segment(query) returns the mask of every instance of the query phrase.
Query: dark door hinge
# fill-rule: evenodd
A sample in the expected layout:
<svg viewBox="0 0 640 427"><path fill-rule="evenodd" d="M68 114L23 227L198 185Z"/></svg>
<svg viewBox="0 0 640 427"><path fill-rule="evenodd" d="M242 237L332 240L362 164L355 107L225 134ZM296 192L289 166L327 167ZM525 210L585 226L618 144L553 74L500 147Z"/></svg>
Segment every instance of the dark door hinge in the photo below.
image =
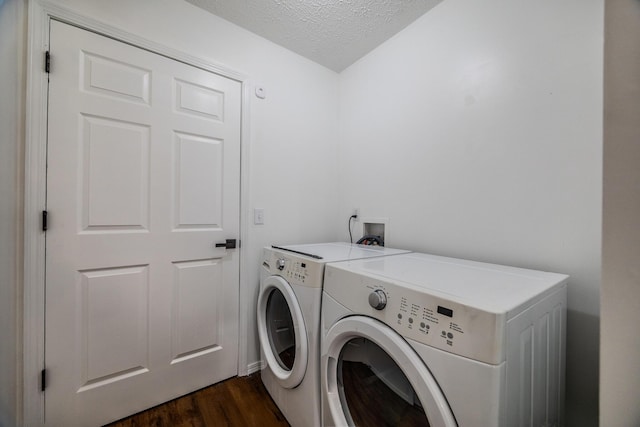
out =
<svg viewBox="0 0 640 427"><path fill-rule="evenodd" d="M46 385L47 373L46 369L42 369L41 374L41 391L44 392L46 388Z"/></svg>
<svg viewBox="0 0 640 427"><path fill-rule="evenodd" d="M42 212L42 231L47 231L48 227L48 211L44 210Z"/></svg>
<svg viewBox="0 0 640 427"><path fill-rule="evenodd" d="M45 71L46 73L50 73L51 61L50 51L46 51L45 54Z"/></svg>

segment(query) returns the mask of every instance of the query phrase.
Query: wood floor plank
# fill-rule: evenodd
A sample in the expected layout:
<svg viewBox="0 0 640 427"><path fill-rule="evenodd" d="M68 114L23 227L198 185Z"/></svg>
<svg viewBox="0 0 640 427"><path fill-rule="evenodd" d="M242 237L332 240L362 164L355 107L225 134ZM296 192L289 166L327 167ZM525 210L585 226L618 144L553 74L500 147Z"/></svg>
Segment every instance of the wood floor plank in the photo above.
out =
<svg viewBox="0 0 640 427"><path fill-rule="evenodd" d="M198 396L199 405L202 409L201 412L205 425L215 425L215 422L225 426L244 425L241 415L244 406L244 402L237 402L233 400L228 388L238 381L234 380L221 383L203 391L206 391Z"/></svg>
<svg viewBox="0 0 640 427"><path fill-rule="evenodd" d="M271 426L288 426L287 421L270 398L264 399L264 388L258 376L249 381L230 384L229 390L233 401L245 401L251 409L241 412L246 425L261 425L263 419L271 420Z"/></svg>
<svg viewBox="0 0 640 427"><path fill-rule="evenodd" d="M107 427L223 427L288 427L288 423L271 398L261 382L259 373L246 377L236 377L195 392L108 425Z"/></svg>

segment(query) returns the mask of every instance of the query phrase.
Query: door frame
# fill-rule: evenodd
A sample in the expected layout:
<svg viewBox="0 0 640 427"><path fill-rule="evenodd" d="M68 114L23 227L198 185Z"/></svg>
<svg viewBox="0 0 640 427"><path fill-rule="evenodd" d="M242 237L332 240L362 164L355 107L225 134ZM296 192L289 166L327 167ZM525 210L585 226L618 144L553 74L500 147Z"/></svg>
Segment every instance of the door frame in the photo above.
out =
<svg viewBox="0 0 640 427"><path fill-rule="evenodd" d="M160 55L237 81L241 83L241 92L240 228L238 237L242 243L239 248L239 284L249 279L242 267L248 263L249 232L249 169L250 137L249 114L251 101L250 90L253 85L251 79L246 75L223 65L199 58L106 24L44 0L29 1L28 28L27 80L25 135L24 252L22 326L22 380L18 392L22 399L22 424L26 426L44 425L44 394L41 390L41 372L45 366L45 235L42 229L41 214L46 205L46 177L48 98L48 75L44 70L44 54L49 48L49 22L54 19ZM240 314L250 309L243 300L239 285L238 354L238 375L249 374L248 357L248 322ZM55 57L51 64L55 68Z"/></svg>

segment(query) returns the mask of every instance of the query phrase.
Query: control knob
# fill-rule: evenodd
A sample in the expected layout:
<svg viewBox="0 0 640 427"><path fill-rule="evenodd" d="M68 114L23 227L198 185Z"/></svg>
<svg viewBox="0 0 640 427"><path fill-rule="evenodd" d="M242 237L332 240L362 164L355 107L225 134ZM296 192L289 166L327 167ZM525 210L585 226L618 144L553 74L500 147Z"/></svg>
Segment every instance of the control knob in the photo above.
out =
<svg viewBox="0 0 640 427"><path fill-rule="evenodd" d="M285 259L283 258L277 260L276 265L278 269L279 270L283 270L285 267Z"/></svg>
<svg viewBox="0 0 640 427"><path fill-rule="evenodd" d="M381 310L385 308L387 303L387 297L384 291L380 289L377 289L369 294L368 301L371 307L377 310Z"/></svg>

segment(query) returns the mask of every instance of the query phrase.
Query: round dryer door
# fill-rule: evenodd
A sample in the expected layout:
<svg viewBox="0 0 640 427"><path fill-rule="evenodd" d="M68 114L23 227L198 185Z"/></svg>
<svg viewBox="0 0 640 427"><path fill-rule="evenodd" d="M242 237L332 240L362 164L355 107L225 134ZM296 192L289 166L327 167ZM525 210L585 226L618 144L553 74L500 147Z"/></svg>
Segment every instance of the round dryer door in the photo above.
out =
<svg viewBox="0 0 640 427"><path fill-rule="evenodd" d="M323 401L326 405L323 416L333 418L326 420L326 425L374 426L411 426L456 427L457 423L441 390L422 360L405 340L393 330L377 320L363 316L346 317L335 323L328 332L323 347L325 353L322 364Z"/></svg>
<svg viewBox="0 0 640 427"><path fill-rule="evenodd" d="M302 312L294 292L290 285L281 276L269 276L263 283L258 299L257 312L259 341L268 366L283 387L288 388L293 388L300 384L304 377L308 361L308 342Z"/></svg>

